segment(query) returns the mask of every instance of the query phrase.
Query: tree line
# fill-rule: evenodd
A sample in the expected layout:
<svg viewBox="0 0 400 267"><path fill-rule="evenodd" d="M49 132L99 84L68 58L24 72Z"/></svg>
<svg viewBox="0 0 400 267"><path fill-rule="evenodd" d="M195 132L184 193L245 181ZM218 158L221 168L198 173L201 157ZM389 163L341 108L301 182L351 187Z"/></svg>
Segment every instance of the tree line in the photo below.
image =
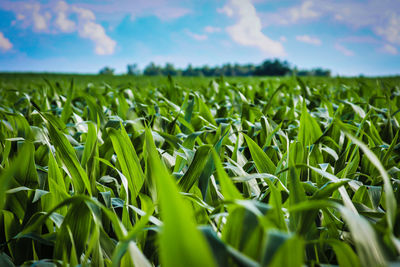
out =
<svg viewBox="0 0 400 267"><path fill-rule="evenodd" d="M332 72L328 69L316 68L310 70L298 69L295 67L291 67L287 61L281 61L277 59L272 60L266 60L259 65L249 64L225 64L221 66L210 67L206 65L199 67L193 67L190 63L185 69L176 68L170 63L166 63L164 66L158 65L152 62L146 66L143 70L140 70L137 64L131 64L127 65L127 75L165 76L203 76L207 77L224 76L283 76L287 75L308 76L330 76ZM101 74L114 74L114 69L109 67L105 67L98 72Z"/></svg>

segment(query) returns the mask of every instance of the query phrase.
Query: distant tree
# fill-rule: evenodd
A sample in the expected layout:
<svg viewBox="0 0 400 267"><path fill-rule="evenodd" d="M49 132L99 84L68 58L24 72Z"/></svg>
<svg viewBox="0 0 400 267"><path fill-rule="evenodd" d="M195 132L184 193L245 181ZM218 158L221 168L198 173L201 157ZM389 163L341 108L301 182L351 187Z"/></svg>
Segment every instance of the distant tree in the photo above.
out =
<svg viewBox="0 0 400 267"><path fill-rule="evenodd" d="M310 71L306 70L298 70L296 74L298 76L310 76Z"/></svg>
<svg viewBox="0 0 400 267"><path fill-rule="evenodd" d="M107 66L103 68L99 71L99 74L104 75L113 75L115 70L116 69L111 68Z"/></svg>
<svg viewBox="0 0 400 267"><path fill-rule="evenodd" d="M256 68L257 67L252 64L241 65L239 64L235 64L233 67L235 75L236 76L249 76L254 75L254 73Z"/></svg>
<svg viewBox="0 0 400 267"><path fill-rule="evenodd" d="M319 76L330 77L331 75L331 71L327 69L317 68L312 70L314 71L314 76Z"/></svg>
<svg viewBox="0 0 400 267"><path fill-rule="evenodd" d="M291 71L290 67L287 61L285 61L281 62L280 60L276 59L274 61L268 60L264 61L260 66L257 66L254 72L254 75L261 76L282 76L290 73Z"/></svg>
<svg viewBox="0 0 400 267"><path fill-rule="evenodd" d="M130 75L139 75L140 73L140 71L137 64L136 63L134 64L128 64L127 67L127 74Z"/></svg>
<svg viewBox="0 0 400 267"><path fill-rule="evenodd" d="M236 76L235 70L234 69L232 65L228 63L229 64L224 64L222 67L222 75L227 76Z"/></svg>
<svg viewBox="0 0 400 267"><path fill-rule="evenodd" d="M214 68L213 69L213 75L211 76L221 76L223 75L223 71L221 67L217 66Z"/></svg>
<svg viewBox="0 0 400 267"><path fill-rule="evenodd" d="M193 69L194 73L194 76L200 76L200 77L204 76L203 69L202 67L197 67Z"/></svg>
<svg viewBox="0 0 400 267"><path fill-rule="evenodd" d="M190 64L184 69L175 68L172 63L166 63L164 67L156 65L152 62L144 69L143 74L151 76L159 75L170 76L204 76L208 77L229 76L282 76L290 74L301 76L331 76L330 70L327 69L317 68L310 70L300 70L295 67L291 68L290 64L286 61L281 61L277 59L273 60L266 60L260 65L247 64L243 65L237 64L233 65L229 63L219 66L211 67L204 65L201 67L194 67ZM128 73L136 73L137 64L128 65Z"/></svg>
<svg viewBox="0 0 400 267"><path fill-rule="evenodd" d="M193 76L191 77L198 76L206 76L203 72L204 67L199 67L193 68L191 64L189 64L186 69L185 69L180 73L184 76Z"/></svg>
<svg viewBox="0 0 400 267"><path fill-rule="evenodd" d="M194 73L194 72L193 68L191 64L190 64L186 67L187 68L183 70L182 73L183 76L195 76Z"/></svg>
<svg viewBox="0 0 400 267"><path fill-rule="evenodd" d="M292 69L293 74L294 74L298 76L315 76L326 77L330 77L331 75L331 71L327 69L317 68L316 68L309 70L297 70L297 68L296 67L293 71Z"/></svg>
<svg viewBox="0 0 400 267"><path fill-rule="evenodd" d="M178 74L178 70L176 70L172 63L166 63L165 67L162 70L162 74L166 76L170 75L171 76L176 76Z"/></svg>
<svg viewBox="0 0 400 267"><path fill-rule="evenodd" d="M213 68L211 68L207 65L203 65L201 68L202 74L207 77L215 76L214 75L213 76L214 72Z"/></svg>
<svg viewBox="0 0 400 267"><path fill-rule="evenodd" d="M238 64L234 64L233 68L235 73L235 75L240 76L246 76L246 70L245 66L242 66Z"/></svg>
<svg viewBox="0 0 400 267"><path fill-rule="evenodd" d="M156 65L152 62L147 66L145 68L143 74L149 76L153 76L162 75L162 69L161 67Z"/></svg>

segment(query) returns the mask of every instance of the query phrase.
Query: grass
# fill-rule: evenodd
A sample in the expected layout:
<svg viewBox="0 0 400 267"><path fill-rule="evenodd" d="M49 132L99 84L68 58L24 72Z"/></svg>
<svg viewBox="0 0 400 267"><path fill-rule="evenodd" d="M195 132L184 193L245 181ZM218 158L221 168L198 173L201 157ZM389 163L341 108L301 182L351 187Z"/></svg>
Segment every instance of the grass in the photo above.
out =
<svg viewBox="0 0 400 267"><path fill-rule="evenodd" d="M400 262L400 229L398 204L400 199L400 147L399 142L400 100L400 81L399 77L383 78L309 78L301 80L293 77L269 78L186 78L68 75L0 74L0 266L304 266L394 266Z"/></svg>

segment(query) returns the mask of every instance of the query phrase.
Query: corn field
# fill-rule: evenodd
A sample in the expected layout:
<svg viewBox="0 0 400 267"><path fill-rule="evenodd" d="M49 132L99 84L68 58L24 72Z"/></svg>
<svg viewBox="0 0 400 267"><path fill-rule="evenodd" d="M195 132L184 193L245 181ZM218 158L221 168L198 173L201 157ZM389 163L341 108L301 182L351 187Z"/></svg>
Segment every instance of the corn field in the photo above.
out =
<svg viewBox="0 0 400 267"><path fill-rule="evenodd" d="M400 262L400 165L400 78L232 78L138 78L48 76L42 77L2 75L0 79L0 266L221 266L398 266Z"/></svg>

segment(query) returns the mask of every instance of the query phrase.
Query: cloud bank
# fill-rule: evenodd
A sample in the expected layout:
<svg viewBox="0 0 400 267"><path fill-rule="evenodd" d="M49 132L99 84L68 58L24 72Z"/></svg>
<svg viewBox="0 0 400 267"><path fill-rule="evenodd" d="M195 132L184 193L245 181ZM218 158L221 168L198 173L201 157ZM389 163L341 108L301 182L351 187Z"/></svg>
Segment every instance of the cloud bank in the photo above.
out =
<svg viewBox="0 0 400 267"><path fill-rule="evenodd" d="M300 3L286 8L281 8L274 12L265 12L260 14L264 27L273 25L288 26L301 23L306 23L318 20L322 18L330 20L335 23L343 24L354 30L361 28L370 29L380 40L383 45L383 50L394 52L394 48L397 50L396 46L400 46L400 1L388 0L345 1L339 0L327 0L323 1L311 0L304 0Z"/></svg>
<svg viewBox="0 0 400 267"><path fill-rule="evenodd" d="M49 34L70 33L77 32L80 37L91 40L94 44L94 52L99 55L110 55L115 52L116 42L107 35L103 26L96 22L96 18L94 14L91 10L74 5L70 5L64 1L52 2L48 4L41 4L38 2L14 2L4 1L0 7L6 10L13 11L16 15L16 19L12 24L28 28L30 27L36 32L40 32Z"/></svg>

